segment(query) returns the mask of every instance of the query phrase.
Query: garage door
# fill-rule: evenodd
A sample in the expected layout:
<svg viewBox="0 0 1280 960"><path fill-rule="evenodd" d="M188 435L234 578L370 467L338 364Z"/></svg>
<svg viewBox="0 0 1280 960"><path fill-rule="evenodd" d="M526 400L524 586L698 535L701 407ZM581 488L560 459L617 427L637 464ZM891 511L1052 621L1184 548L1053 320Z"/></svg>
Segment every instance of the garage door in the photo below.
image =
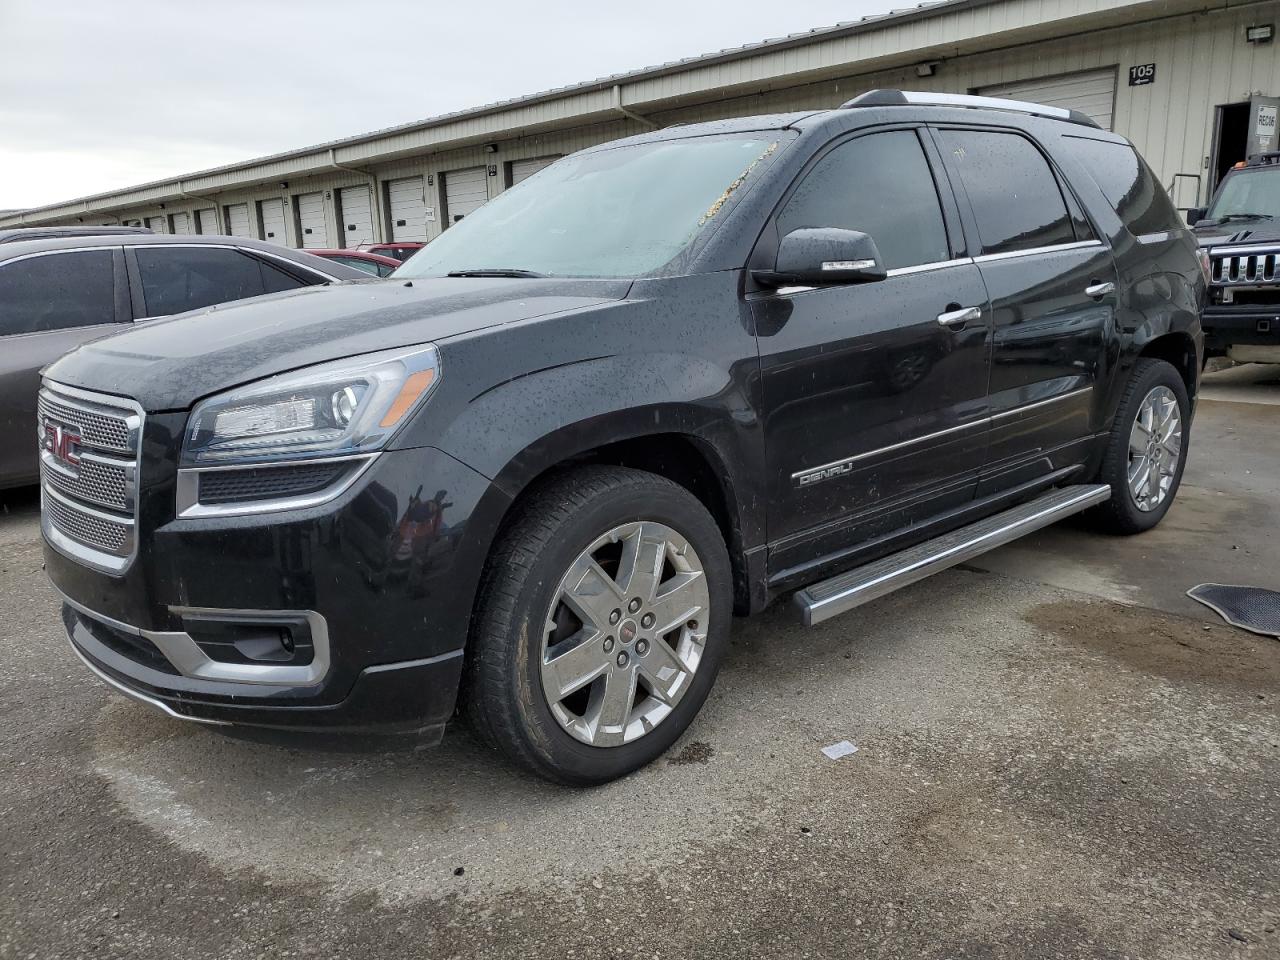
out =
<svg viewBox="0 0 1280 960"><path fill-rule="evenodd" d="M281 245L288 245L285 215L284 201L280 198L259 201L259 212L262 229L262 238Z"/></svg>
<svg viewBox="0 0 1280 960"><path fill-rule="evenodd" d="M323 193L315 193L299 195L296 200L301 242L303 249L329 248L324 215Z"/></svg>
<svg viewBox="0 0 1280 960"><path fill-rule="evenodd" d="M424 190L424 180L421 176L388 181L388 195L392 229L391 238L396 241L410 241L425 242L427 238L427 207Z"/></svg>
<svg viewBox="0 0 1280 960"><path fill-rule="evenodd" d="M1029 101L1062 108L1077 110L1093 119L1102 129L1111 130L1116 87L1116 71L1112 69L1022 81L980 88L975 92L988 96Z"/></svg>
<svg viewBox="0 0 1280 960"><path fill-rule="evenodd" d="M511 163L511 186L517 184L531 176L535 173L559 159L558 155L517 161Z"/></svg>
<svg viewBox="0 0 1280 960"><path fill-rule="evenodd" d="M226 206L225 211L228 227L228 231L230 235L242 237L252 237L252 232L248 204L234 204Z"/></svg>
<svg viewBox="0 0 1280 960"><path fill-rule="evenodd" d="M342 227L341 246L348 248L356 248L359 244L373 241L373 223L369 189L365 186L345 188L338 191L339 217Z"/></svg>
<svg viewBox="0 0 1280 960"><path fill-rule="evenodd" d="M172 214L172 233L177 234L192 234L190 215L186 212Z"/></svg>
<svg viewBox="0 0 1280 960"><path fill-rule="evenodd" d="M200 234L211 235L215 235L221 233L218 224L215 210L212 208L197 210L197 218L198 230Z"/></svg>
<svg viewBox="0 0 1280 960"><path fill-rule="evenodd" d="M486 168L482 167L448 172L444 176L448 219L450 223L455 223L484 204L488 200Z"/></svg>
<svg viewBox="0 0 1280 960"><path fill-rule="evenodd" d="M164 233L168 232L164 216L156 216L154 217L148 217L146 223L147 227L156 233Z"/></svg>

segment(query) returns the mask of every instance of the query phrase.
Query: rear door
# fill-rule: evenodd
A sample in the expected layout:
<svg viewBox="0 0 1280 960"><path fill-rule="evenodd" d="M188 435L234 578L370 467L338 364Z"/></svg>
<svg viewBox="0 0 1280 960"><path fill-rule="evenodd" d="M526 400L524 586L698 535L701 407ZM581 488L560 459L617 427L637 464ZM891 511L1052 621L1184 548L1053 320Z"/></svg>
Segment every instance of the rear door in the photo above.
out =
<svg viewBox="0 0 1280 960"><path fill-rule="evenodd" d="M937 178L919 129L906 127L857 135L826 148L803 173L762 238L761 247L798 228L835 227L865 231L876 241L890 275L884 281L814 288L787 288L750 295L762 364L765 444L768 458L770 574L783 580L807 565L833 560L882 534L894 532L972 498L984 450L988 371L987 298L978 269L965 255L957 211L945 180ZM967 321L940 322L971 308Z"/></svg>
<svg viewBox="0 0 1280 960"><path fill-rule="evenodd" d="M990 442L981 493L1030 480L1077 462L1083 446L1091 438L1094 414L1101 402L1099 383L1106 370L1106 344L1115 334L1118 278L1110 249L1099 240L1076 200L1041 148L1031 138L1016 130L947 126L934 131L962 204L967 234L992 303L993 341L990 387Z"/></svg>
<svg viewBox="0 0 1280 960"><path fill-rule="evenodd" d="M36 402L42 368L84 342L115 332L127 317L127 288L120 248L97 248L75 251L61 251L30 255L0 265L0 487L35 481L38 475L38 456Z"/></svg>

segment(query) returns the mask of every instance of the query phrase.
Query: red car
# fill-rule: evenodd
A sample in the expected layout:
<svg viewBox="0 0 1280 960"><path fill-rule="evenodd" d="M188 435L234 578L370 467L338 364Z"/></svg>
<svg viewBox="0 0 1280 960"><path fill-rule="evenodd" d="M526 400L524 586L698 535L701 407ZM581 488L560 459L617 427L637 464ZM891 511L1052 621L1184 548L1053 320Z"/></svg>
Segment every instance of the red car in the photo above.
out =
<svg viewBox="0 0 1280 960"><path fill-rule="evenodd" d="M364 250L344 249L313 249L306 252L323 258L335 261L378 277L386 277L402 264L400 260Z"/></svg>
<svg viewBox="0 0 1280 960"><path fill-rule="evenodd" d="M359 249L363 252L372 253L394 258L399 261L405 261L427 244L420 242L405 242L376 243L362 244Z"/></svg>

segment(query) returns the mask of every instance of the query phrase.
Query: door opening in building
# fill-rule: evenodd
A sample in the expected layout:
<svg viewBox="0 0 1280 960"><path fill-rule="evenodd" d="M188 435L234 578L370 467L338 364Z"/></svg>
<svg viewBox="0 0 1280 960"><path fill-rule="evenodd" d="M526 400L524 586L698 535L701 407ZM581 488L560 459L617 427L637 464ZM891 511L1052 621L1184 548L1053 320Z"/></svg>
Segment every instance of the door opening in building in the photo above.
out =
<svg viewBox="0 0 1280 960"><path fill-rule="evenodd" d="M1210 197L1217 185L1234 164L1247 158L1249 147L1249 130L1251 102L1244 102L1220 105L1216 107L1214 148L1211 163L1212 181L1209 186Z"/></svg>

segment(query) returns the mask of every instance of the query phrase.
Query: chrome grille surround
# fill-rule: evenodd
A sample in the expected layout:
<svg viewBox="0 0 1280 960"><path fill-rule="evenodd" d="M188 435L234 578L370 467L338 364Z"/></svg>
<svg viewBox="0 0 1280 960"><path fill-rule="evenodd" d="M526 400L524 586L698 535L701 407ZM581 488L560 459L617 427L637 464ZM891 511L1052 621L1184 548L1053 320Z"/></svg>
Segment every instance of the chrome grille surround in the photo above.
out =
<svg viewBox="0 0 1280 960"><path fill-rule="evenodd" d="M124 398L91 392L45 381L38 400L37 442L40 446L42 527L45 538L56 550L91 568L117 575L127 570L137 551L137 476L144 414L139 404ZM76 432L74 462L58 458L46 443L47 429L58 427Z"/></svg>
<svg viewBox="0 0 1280 960"><path fill-rule="evenodd" d="M1276 246L1213 247L1210 251L1211 271L1211 283L1224 286L1251 286L1280 283L1280 247Z"/></svg>

